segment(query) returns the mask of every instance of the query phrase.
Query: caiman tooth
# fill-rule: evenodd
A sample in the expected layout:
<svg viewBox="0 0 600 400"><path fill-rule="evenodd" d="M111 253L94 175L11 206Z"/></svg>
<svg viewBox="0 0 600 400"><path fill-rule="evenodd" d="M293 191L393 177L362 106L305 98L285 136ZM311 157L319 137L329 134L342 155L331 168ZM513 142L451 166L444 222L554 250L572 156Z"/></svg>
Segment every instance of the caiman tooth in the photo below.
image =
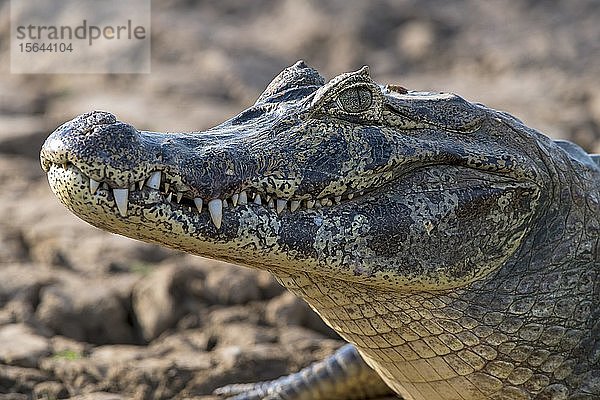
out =
<svg viewBox="0 0 600 400"><path fill-rule="evenodd" d="M194 198L194 204L195 204L198 211L199 212L201 212L203 207L203 202L202 198Z"/></svg>
<svg viewBox="0 0 600 400"><path fill-rule="evenodd" d="M307 200L306 205L307 209L311 209L313 208L315 204L315 200Z"/></svg>
<svg viewBox="0 0 600 400"><path fill-rule="evenodd" d="M209 211L212 221L216 227L217 229L221 227L222 219L222 217L223 203L221 199L213 199L208 202L208 207Z"/></svg>
<svg viewBox="0 0 600 400"><path fill-rule="evenodd" d="M287 204L287 200L285 200L277 199L276 204L276 209L278 214L279 214L285 209Z"/></svg>
<svg viewBox="0 0 600 400"><path fill-rule="evenodd" d="M261 205L262 203L262 202L260 194L256 194L256 195L253 202L256 204Z"/></svg>
<svg viewBox="0 0 600 400"><path fill-rule="evenodd" d="M354 194L353 193L349 193L351 194L347 194L349 195L347 196L349 200L352 200L354 196Z"/></svg>
<svg viewBox="0 0 600 400"><path fill-rule="evenodd" d="M237 206L239 199L239 195L237 194L233 194L231 198L232 202L232 204L234 207Z"/></svg>
<svg viewBox="0 0 600 400"><path fill-rule="evenodd" d="M170 202L172 201L172 197L173 193L171 192L167 195L166 199L169 203Z"/></svg>
<svg viewBox="0 0 600 400"><path fill-rule="evenodd" d="M142 180L138 181L138 186L139 190L142 190L144 185L145 181L143 178Z"/></svg>
<svg viewBox="0 0 600 400"><path fill-rule="evenodd" d="M341 200L341 196L336 196L335 195L334 200L336 204L340 204Z"/></svg>
<svg viewBox="0 0 600 400"><path fill-rule="evenodd" d="M224 209L228 208L228 203L227 199L223 199L222 204Z"/></svg>
<svg viewBox="0 0 600 400"><path fill-rule="evenodd" d="M169 192L170 186L170 184L165 182L164 186L165 188L165 193Z"/></svg>
<svg viewBox="0 0 600 400"><path fill-rule="evenodd" d="M246 191L242 191L239 195L238 204L243 205L247 204L247 195Z"/></svg>
<svg viewBox="0 0 600 400"><path fill-rule="evenodd" d="M151 174L146 183L147 186L153 189L159 190L160 186L161 178L161 173L160 171L156 171Z"/></svg>
<svg viewBox="0 0 600 400"><path fill-rule="evenodd" d="M177 203L180 203L184 193L182 192L178 192L177 195L176 199Z"/></svg>
<svg viewBox="0 0 600 400"><path fill-rule="evenodd" d="M130 193L131 192L135 191L135 183L132 183L129 188Z"/></svg>
<svg viewBox="0 0 600 400"><path fill-rule="evenodd" d="M91 178L89 180L89 185L91 194L95 194L97 190L101 183Z"/></svg>
<svg viewBox="0 0 600 400"><path fill-rule="evenodd" d="M273 199L271 198L270 197L267 203L267 206L270 208L275 208L275 204Z"/></svg>
<svg viewBox="0 0 600 400"><path fill-rule="evenodd" d="M118 209L121 216L125 217L127 216L128 200L128 194L129 190L127 189L113 189L113 195Z"/></svg>
<svg viewBox="0 0 600 400"><path fill-rule="evenodd" d="M290 202L290 209L292 212L297 210L298 209L300 205L300 201L294 200Z"/></svg>

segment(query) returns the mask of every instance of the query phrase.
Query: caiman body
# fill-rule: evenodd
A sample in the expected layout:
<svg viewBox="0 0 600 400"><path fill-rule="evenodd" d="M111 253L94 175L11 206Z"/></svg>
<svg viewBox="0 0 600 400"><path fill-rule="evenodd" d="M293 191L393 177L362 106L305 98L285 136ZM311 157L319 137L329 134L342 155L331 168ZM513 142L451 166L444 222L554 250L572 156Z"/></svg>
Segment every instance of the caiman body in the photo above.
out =
<svg viewBox="0 0 600 400"><path fill-rule="evenodd" d="M170 134L139 131L102 111L82 115L56 129L45 143L40 156L53 191L72 212L93 225L123 235L272 272L283 285L307 301L331 327L352 344L389 387L408 400L555 399L600 399L600 169L596 156L590 156L574 144L555 142L508 115L450 94L414 92L395 86L380 86L372 81L366 68L339 76L328 82L301 61L278 75L253 106L223 124L204 132ZM291 393L281 381L261 388L248 398L284 398ZM298 398L342 398L343 387L335 392L308 388L293 391ZM355 386L351 391L356 396L365 394Z"/></svg>

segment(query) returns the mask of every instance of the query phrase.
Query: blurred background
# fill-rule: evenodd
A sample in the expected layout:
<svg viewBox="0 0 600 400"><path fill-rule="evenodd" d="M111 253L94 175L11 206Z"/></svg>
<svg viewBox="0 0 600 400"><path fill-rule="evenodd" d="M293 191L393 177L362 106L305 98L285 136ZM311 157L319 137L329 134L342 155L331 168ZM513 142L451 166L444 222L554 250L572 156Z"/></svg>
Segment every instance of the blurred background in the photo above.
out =
<svg viewBox="0 0 600 400"><path fill-rule="evenodd" d="M327 78L368 65L376 82L398 84L410 89L455 92L472 101L505 110L552 137L573 140L590 152L600 152L600 3L596 0L495 0L301 1L165 0L152 2L152 62L150 74L109 75L77 74L18 75L9 73L9 2L0 0L0 399L66 398L86 399L209 399L208 393L222 384L271 378L297 369L332 352L342 342L302 303L283 291L267 274L186 255L101 232L74 217L54 199L39 166L38 153L45 137L62 122L93 109L107 110L142 130L189 131L205 129L230 117L252 104L262 90L279 71L302 58Z"/></svg>

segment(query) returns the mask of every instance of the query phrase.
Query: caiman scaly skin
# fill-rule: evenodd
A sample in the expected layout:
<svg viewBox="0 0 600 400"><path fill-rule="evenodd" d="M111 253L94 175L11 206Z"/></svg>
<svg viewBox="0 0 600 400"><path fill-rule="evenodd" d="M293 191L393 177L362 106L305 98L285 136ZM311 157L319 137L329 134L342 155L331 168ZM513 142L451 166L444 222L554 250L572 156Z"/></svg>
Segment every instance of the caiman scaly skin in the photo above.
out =
<svg viewBox="0 0 600 400"><path fill-rule="evenodd" d="M261 385L223 388L222 394L249 391L237 398L342 398L348 394L359 395L351 384L356 351L396 393L408 400L554 399L600 400L600 161L570 142L555 142L511 116L465 100L453 94L416 92L372 82L367 67L325 82L318 73L300 61L277 76L253 106L220 125L200 133L160 133L140 131L105 112L91 112L67 122L50 135L42 149L41 159L52 189L64 205L82 219L105 230L201 255L270 271L286 287L307 301L333 329L356 347L345 348L336 363L313 367L312 374ZM363 384L377 389L362 395L386 392L375 372Z"/></svg>

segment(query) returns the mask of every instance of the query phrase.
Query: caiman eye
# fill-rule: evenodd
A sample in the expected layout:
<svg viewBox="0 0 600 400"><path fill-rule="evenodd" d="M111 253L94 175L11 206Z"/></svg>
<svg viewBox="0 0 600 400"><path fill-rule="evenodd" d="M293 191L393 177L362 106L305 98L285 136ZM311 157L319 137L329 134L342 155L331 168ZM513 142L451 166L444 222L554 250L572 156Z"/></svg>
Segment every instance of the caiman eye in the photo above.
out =
<svg viewBox="0 0 600 400"><path fill-rule="evenodd" d="M340 108L349 113L359 113L365 111L370 108L373 103L373 96L372 92L369 88L362 86L356 86L347 89L338 94L337 103Z"/></svg>

